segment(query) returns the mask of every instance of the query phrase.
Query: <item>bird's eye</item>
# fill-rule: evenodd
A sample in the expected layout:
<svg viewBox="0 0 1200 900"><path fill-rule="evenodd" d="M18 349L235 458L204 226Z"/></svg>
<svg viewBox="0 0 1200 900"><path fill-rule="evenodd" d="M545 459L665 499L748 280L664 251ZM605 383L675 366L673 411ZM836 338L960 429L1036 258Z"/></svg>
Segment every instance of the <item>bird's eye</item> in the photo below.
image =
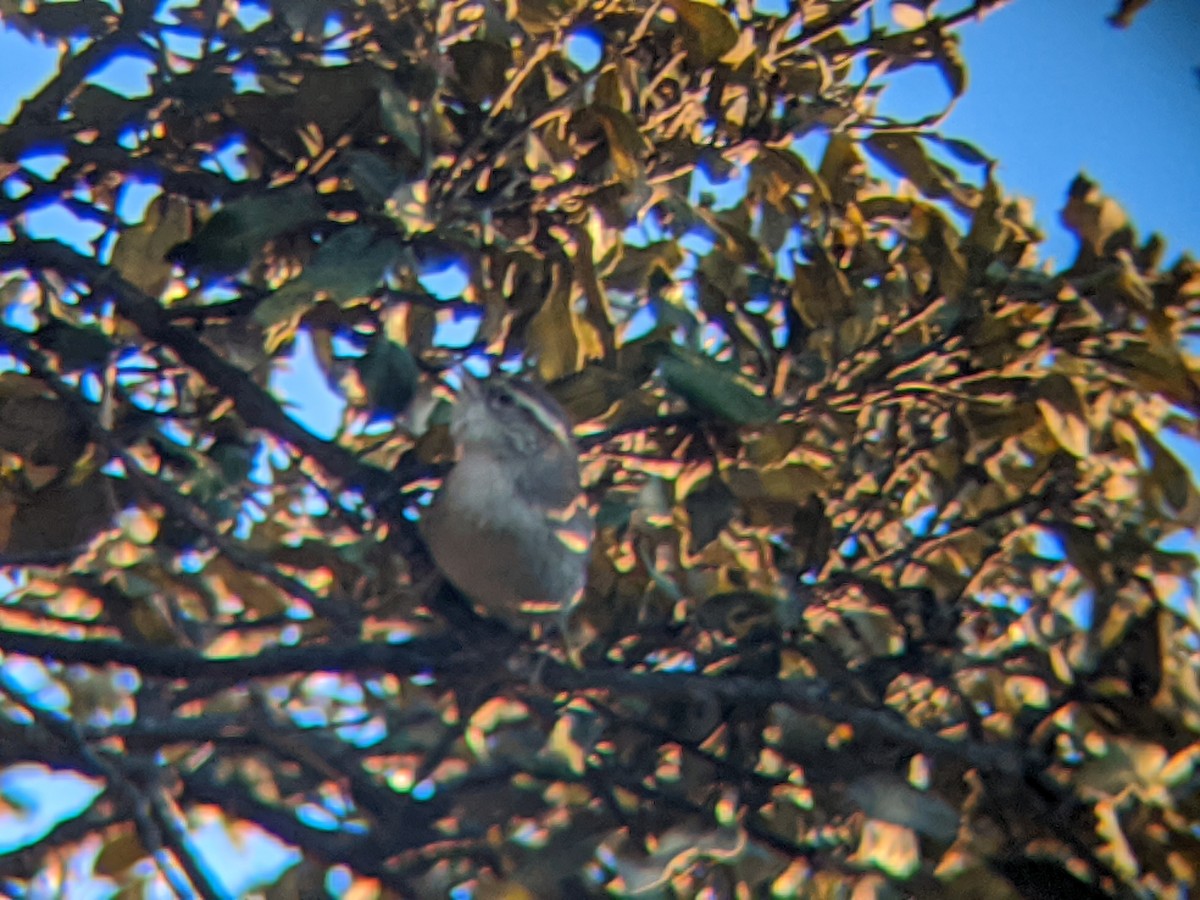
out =
<svg viewBox="0 0 1200 900"><path fill-rule="evenodd" d="M514 405L515 400L511 392L504 390L497 393L494 398L495 403L499 406L504 407L510 407Z"/></svg>

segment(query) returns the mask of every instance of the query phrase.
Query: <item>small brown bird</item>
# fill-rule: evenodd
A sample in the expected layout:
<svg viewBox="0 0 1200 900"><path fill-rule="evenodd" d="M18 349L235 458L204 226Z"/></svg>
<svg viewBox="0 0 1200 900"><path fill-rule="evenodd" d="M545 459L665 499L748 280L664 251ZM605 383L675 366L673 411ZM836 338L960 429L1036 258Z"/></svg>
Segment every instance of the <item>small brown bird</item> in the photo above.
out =
<svg viewBox="0 0 1200 900"><path fill-rule="evenodd" d="M528 622L529 615L558 613L565 616L582 592L593 528L591 517L581 490L578 452L565 411L543 390L531 383L499 375L481 381L466 375L453 410L450 428L459 456L422 523L424 536L436 563L449 581L488 615Z"/></svg>

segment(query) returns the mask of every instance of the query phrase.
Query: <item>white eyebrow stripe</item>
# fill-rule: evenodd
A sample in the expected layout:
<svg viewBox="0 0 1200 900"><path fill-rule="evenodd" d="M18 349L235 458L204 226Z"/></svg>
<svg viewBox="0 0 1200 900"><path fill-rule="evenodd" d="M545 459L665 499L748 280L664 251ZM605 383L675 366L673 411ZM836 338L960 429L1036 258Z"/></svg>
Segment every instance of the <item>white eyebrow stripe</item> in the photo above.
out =
<svg viewBox="0 0 1200 900"><path fill-rule="evenodd" d="M560 442L565 444L569 442L569 436L566 423L534 398L517 389L513 389L512 393L524 409L537 420L539 424L556 437Z"/></svg>

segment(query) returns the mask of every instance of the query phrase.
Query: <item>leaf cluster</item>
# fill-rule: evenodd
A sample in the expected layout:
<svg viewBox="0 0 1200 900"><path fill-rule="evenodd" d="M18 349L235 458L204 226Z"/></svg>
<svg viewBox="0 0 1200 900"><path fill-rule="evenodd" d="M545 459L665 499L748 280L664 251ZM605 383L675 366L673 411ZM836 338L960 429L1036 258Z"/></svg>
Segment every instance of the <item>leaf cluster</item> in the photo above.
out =
<svg viewBox="0 0 1200 900"><path fill-rule="evenodd" d="M162 889L217 898L232 891L204 838L297 850L284 871L252 873L269 897L298 896L321 883L345 896L698 896L991 896L1183 896L1197 884L1198 612L1192 555L1179 549L1200 518L1200 495L1179 453L1197 438L1200 269L1187 257L1165 266L1159 238L1140 240L1118 205L1080 175L1061 214L1080 251L1060 272L1037 264L1038 233L1026 204L1006 196L985 153L938 131L944 109L910 123L879 116L875 101L896 70L930 66L955 99L967 88L955 28L1003 2L878 4L872 0L800 0L780 10L743 0L346 0L271 3L257 16L220 3L0 3L4 21L65 50L57 73L0 129L5 235L0 244L0 559L7 573L0 613L0 766L87 780L95 799L39 836L0 846L0 883L17 893L83 868L134 896ZM450 457L436 376L468 358L538 376L577 421L597 535L578 628L590 638L572 666L554 642L473 616L438 581L412 524ZM75 218L84 240L31 237L28 214L52 204ZM147 89L117 91L100 76L115 60L140 61ZM0 823L31 821L38 810L0 780ZM309 395L325 393L333 424L318 436ZM297 368L310 378L300 393L282 386Z"/></svg>

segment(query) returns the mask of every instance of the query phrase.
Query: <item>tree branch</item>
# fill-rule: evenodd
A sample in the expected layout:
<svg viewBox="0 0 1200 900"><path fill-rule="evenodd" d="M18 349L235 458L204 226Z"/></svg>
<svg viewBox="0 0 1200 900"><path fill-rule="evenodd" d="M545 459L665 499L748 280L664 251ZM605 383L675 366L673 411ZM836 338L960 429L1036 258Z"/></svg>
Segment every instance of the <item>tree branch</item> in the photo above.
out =
<svg viewBox="0 0 1200 900"><path fill-rule="evenodd" d="M578 670L546 658L539 671L539 681L550 689L580 692L604 690L617 697L637 696L660 700L671 695L710 696L723 703L778 704L852 725L858 738L893 743L934 757L957 759L982 770L1017 778L1044 770L1046 759L1009 744L951 740L910 725L888 709L867 709L830 698L826 682L682 673L634 672L620 669ZM113 640L75 640L0 629L0 650L76 663L128 665L149 676L186 679L210 679L221 683L304 672L329 671L347 672L384 671L400 675L449 675L479 664L476 648L464 649L454 637L417 638L403 644L353 643L312 647L278 647L244 658L212 659L187 649L140 646Z"/></svg>
<svg viewBox="0 0 1200 900"><path fill-rule="evenodd" d="M145 645L110 639L75 639L0 628L0 651L67 662L94 665L118 664L134 668L146 676L176 679L205 679L225 683L297 673L328 671L384 671L404 676L448 671L461 662L455 655L463 650L460 641L450 636L416 638L401 644L351 642L302 647L275 647L247 657L211 658L191 649Z"/></svg>
<svg viewBox="0 0 1200 900"><path fill-rule="evenodd" d="M388 473L360 460L349 450L314 436L291 418L268 391L256 384L250 374L223 359L193 332L172 323L169 316L157 303L108 267L56 241L19 239L0 249L0 262L33 270L52 268L67 277L84 281L96 292L110 292L119 314L133 323L146 338L169 348L186 364L198 372L208 384L232 400L239 414L248 425L268 431L315 460L350 487L361 489L373 502L393 490L394 485ZM11 330L7 339L13 341Z"/></svg>

